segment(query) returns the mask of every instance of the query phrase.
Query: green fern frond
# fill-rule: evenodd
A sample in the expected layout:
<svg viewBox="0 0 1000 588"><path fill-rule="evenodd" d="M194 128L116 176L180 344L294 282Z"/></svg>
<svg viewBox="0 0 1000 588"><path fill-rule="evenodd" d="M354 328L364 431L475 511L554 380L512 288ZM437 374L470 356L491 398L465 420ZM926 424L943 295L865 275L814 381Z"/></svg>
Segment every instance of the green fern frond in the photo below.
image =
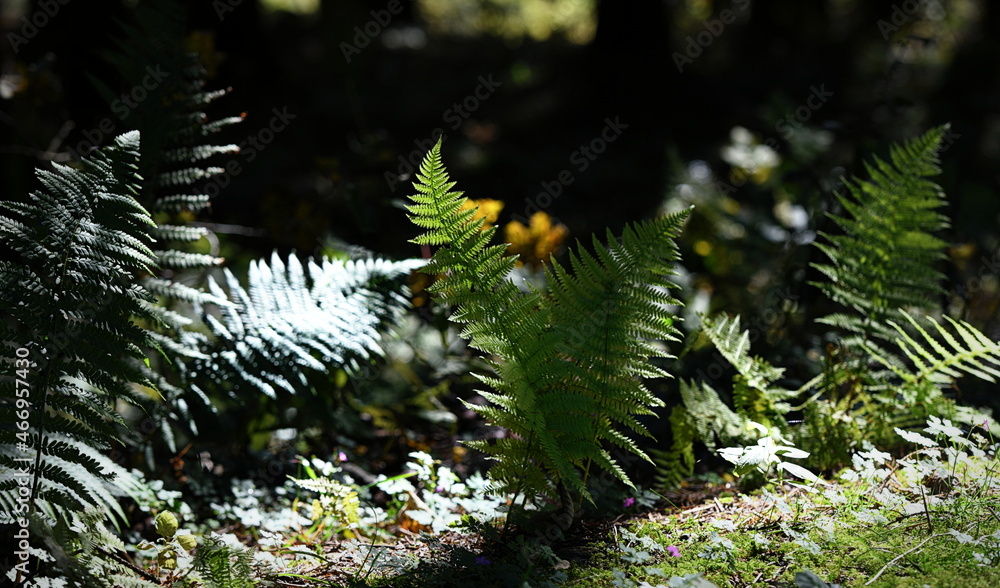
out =
<svg viewBox="0 0 1000 588"><path fill-rule="evenodd" d="M843 344L862 349L864 341L890 342L894 333L886 326L890 317L900 306L929 312L938 306L936 299L942 291L939 285L943 276L932 267L943 255L944 242L932 235L948 226L947 218L937 211L947 203L941 188L927 178L940 173L937 155L948 126L944 126L932 130L917 139L891 147L889 163L877 158L865 166L871 179L847 181L848 195L837 195L848 216L829 216L845 233L841 235L822 234L825 241L815 243L829 258L830 264L813 264L829 281L813 283L833 300L852 310L854 315L833 314L819 321L846 331L848 335Z"/></svg>
<svg viewBox="0 0 1000 588"><path fill-rule="evenodd" d="M873 350L872 355L892 370L905 382L912 385L929 382L939 387L949 386L956 379L964 375L971 375L989 382L996 382L1000 375L1000 342L993 341L969 323L944 317L954 331L954 335L931 316L926 319L934 328L931 334L909 312L899 311L919 336L919 340L893 321L888 322L899 334L896 342L915 367L913 371L900 369Z"/></svg>
<svg viewBox="0 0 1000 588"><path fill-rule="evenodd" d="M191 567L197 572L208 588L249 588L257 584L253 579L254 550L243 548L235 548L228 545L216 538L207 538L199 547Z"/></svg>
<svg viewBox="0 0 1000 588"><path fill-rule="evenodd" d="M207 236L209 232L205 227L178 225L159 225L154 233L154 237L159 240L167 241L188 242L195 242Z"/></svg>
<svg viewBox="0 0 1000 588"><path fill-rule="evenodd" d="M504 245L489 245L496 230L475 217L475 209L462 209L466 201L450 179L441 161L440 140L426 155L420 167L408 209L412 223L426 230L413 243L439 247L423 271L443 275L431 289L442 302L455 306L450 320L461 324L470 346L486 353L497 377L481 377L495 392L482 391L488 406L467 405L496 425L509 429L511 437L492 443L473 441L469 445L488 454L496 462L490 471L493 491L558 497L553 485L589 499L585 483L592 465L607 471L627 484L632 483L603 446L610 443L648 459L623 430L645 435L649 434L636 418L663 403L640 382L639 377L660 377L667 374L649 363L650 358L667 355L655 342L674 339L672 306L679 303L669 295L677 252L674 240L689 211L626 227L621 239L609 234L606 243L593 239L593 253L583 250L570 255L571 273L554 261L547 274L552 292L519 289L510 277L517 257L506 255Z"/></svg>
<svg viewBox="0 0 1000 588"><path fill-rule="evenodd" d="M100 93L113 105L119 99L122 87L143 87L148 95L129 109L127 122L143 134L140 174L144 179L136 198L161 224L152 234L158 269L140 277L139 284L160 299L152 311L163 324L155 338L167 356L162 365L134 363L134 368L159 384L163 402L144 402L143 409L163 435L169 449L175 451L169 422L189 429L194 424L187 409L190 403L210 412L215 408L197 390L181 387L181 378L168 370L191 350L175 336L190 325L190 305L228 304L224 300L190 284L202 284L209 270L223 262L218 256L197 252L195 243L211 236L206 228L190 226L192 215L209 207L213 186L207 182L225 173L223 157L239 152L238 146L214 141L214 133L241 120L237 116L211 122L205 111L209 105L229 92L204 89L206 73L197 56L185 49L185 10L177 1L141 2L130 12L130 23L117 22L122 32L114 41L116 47L103 55L123 77L120 87L92 78ZM149 461L153 461L148 442L143 438Z"/></svg>
<svg viewBox="0 0 1000 588"><path fill-rule="evenodd" d="M740 318L721 315L713 318L701 316L703 332L718 351L737 371L733 379L732 408L724 402L716 391L705 382L680 383L682 405L672 412L671 419L674 440L670 450L658 451L655 460L659 485L664 488L675 486L684 470L678 468L686 462L692 440L697 439L713 450L718 442L724 444L751 442L747 425L752 421L770 427L777 426L783 430L785 426L782 416L790 410L785 401L798 393L773 385L783 377L784 370L774 366L762 358L750 355L750 333L741 329Z"/></svg>
<svg viewBox="0 0 1000 588"><path fill-rule="evenodd" d="M127 556L124 543L106 528L104 523L105 513L100 509L89 509L83 512L74 513L72 525L51 525L41 517L29 516L29 528L31 537L47 552L47 560L29 585L72 586L76 588L154 588L161 585L156 577L131 563Z"/></svg>
<svg viewBox="0 0 1000 588"><path fill-rule="evenodd" d="M178 186L192 185L202 181L225 173L225 169L221 167L207 167L203 168L190 168L168 171L160 173L157 177L155 183L155 188L172 188Z"/></svg>
<svg viewBox="0 0 1000 588"><path fill-rule="evenodd" d="M168 267L176 269L183 269L202 268L220 265L223 259L211 255L190 253L176 250L163 250L156 252L159 263L164 267Z"/></svg>
<svg viewBox="0 0 1000 588"><path fill-rule="evenodd" d="M565 362L563 380L572 393L567 395L569 410L551 411L552 415L564 415L566 427L577 421L581 426L567 441L576 437L584 440L578 460L591 460L629 485L630 481L598 449L607 441L645 459L650 460L632 441L617 431L626 429L643 436L650 436L635 416L653 414L652 408L662 406L664 402L648 390L639 378L667 377L666 373L649 362L654 357L671 357L653 342L676 340L677 331L673 326L671 307L681 304L669 294L676 286L666 278L676 273L672 264L680 258L674 242L690 210L625 227L620 240L607 232L607 245L593 239L594 255L581 248L570 254L571 275L555 259L547 273L551 291L552 329L559 341L557 354L573 360Z"/></svg>
<svg viewBox="0 0 1000 588"><path fill-rule="evenodd" d="M212 158L219 155L228 155L234 152L234 145L197 145L183 145L164 151L161 155L163 162L172 164L191 163ZM207 100L200 105L205 105L227 94L226 90L215 92L203 93ZM201 118L201 113L197 113L196 120ZM235 124L239 120L233 120L230 124Z"/></svg>
<svg viewBox="0 0 1000 588"><path fill-rule="evenodd" d="M184 10L177 2L140 3L132 12L135 24L118 23L125 34L115 40L116 50L105 53L105 57L120 72L129 86L143 84L149 95L130 111L128 121L144 135L140 174L146 179L137 199L155 217L161 220L161 227L153 234L157 241L157 265L164 270L205 270L219 264L220 258L184 250L178 245L198 241L209 232L202 227L188 227L189 217L177 213L199 211L209 206L210 198L205 181L227 173L222 164L208 165L223 156L238 153L237 145L209 144L209 137L220 129L240 121L239 117L227 118L225 124L213 126L204 111L211 103L227 94L227 90L205 91L205 71L197 55L184 50L185 19ZM114 102L121 95L103 81L92 77L94 83L109 102ZM203 302L208 303L212 298L206 294ZM176 330L180 325L170 324Z"/></svg>
<svg viewBox="0 0 1000 588"><path fill-rule="evenodd" d="M712 451L719 444L724 445L744 440L746 436L748 419L736 412L725 403L714 389L704 382L689 382L680 381L680 392L687 420L693 428L698 439L704 443Z"/></svg>
<svg viewBox="0 0 1000 588"><path fill-rule="evenodd" d="M156 203L159 210L168 213L177 213L185 210L196 213L210 206L210 200L205 195L195 194L170 194L157 199Z"/></svg>
<svg viewBox="0 0 1000 588"><path fill-rule="evenodd" d="M47 502L69 501L76 505L75 512L98 507L119 530L119 524L128 522L119 500L125 497L138 497L144 485L142 481L98 451L91 445L61 434L53 434L42 439L42 448L46 456L42 467L44 475L40 481L39 497L55 496L59 499ZM33 456L30 452L19 450L16 445L17 439L12 431L3 431L0 435L0 441L14 448L11 453L0 454L0 462L4 467L4 471L0 471L0 524L12 524L11 513L17 512L14 504L5 504L17 494L18 475ZM65 519L67 513L57 509L48 504L40 504L41 512L54 519Z"/></svg>
<svg viewBox="0 0 1000 588"><path fill-rule="evenodd" d="M693 447L696 440L696 434L685 409L683 405L678 405L673 408L669 419L671 427L672 440L670 448L666 450L655 449L650 452L656 467L654 486L661 491L668 491L679 487L683 481L691 477L694 471L695 460Z"/></svg>
<svg viewBox="0 0 1000 588"><path fill-rule="evenodd" d="M792 397L796 392L773 386L773 384L783 377L784 369L776 367L760 357L750 356L750 332L741 330L739 316L732 317L721 315L714 318L701 317L704 332L718 350L736 370L750 388L758 390L770 398L778 400Z"/></svg>

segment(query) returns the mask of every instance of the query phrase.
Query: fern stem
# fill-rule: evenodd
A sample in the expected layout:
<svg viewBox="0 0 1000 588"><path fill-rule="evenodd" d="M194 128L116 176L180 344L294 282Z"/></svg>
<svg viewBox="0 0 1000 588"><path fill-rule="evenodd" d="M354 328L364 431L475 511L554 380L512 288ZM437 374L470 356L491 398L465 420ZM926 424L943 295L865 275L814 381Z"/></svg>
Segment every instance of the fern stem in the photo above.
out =
<svg viewBox="0 0 1000 588"><path fill-rule="evenodd" d="M523 481L518 487L511 499L511 510L509 510L501 534L501 539L505 539L510 526L512 517L519 493L522 499L521 509L523 513L528 498L528 494L525 490L525 484ZM528 464L528 460L530 452L526 451L522 464L522 468L526 468ZM536 431L532 430L527 441L528 448L530 448Z"/></svg>
<svg viewBox="0 0 1000 588"><path fill-rule="evenodd" d="M44 434L45 427L47 399L50 387L49 383L55 361L59 356L57 352L55 357L47 363L42 375L43 386L40 387L42 397L38 405L39 418L38 429L38 443L36 447L36 452L35 465L33 471L32 489L29 501L29 514L34 514L36 510L36 500L41 483L41 457L47 438Z"/></svg>

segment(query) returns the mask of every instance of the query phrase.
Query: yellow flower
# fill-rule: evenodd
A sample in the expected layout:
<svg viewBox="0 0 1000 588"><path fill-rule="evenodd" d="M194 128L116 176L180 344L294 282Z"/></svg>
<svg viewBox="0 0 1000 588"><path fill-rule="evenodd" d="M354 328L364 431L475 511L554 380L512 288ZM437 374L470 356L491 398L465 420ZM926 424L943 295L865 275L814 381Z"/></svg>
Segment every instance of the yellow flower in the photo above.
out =
<svg viewBox="0 0 1000 588"><path fill-rule="evenodd" d="M490 227L497 221L500 212L504 207L504 202L499 200L491 199L485 199L473 200L469 199L462 204L461 211L478 207L478 209L474 215L473 219L485 219L485 223L482 229L484 230Z"/></svg>
<svg viewBox="0 0 1000 588"><path fill-rule="evenodd" d="M505 239L509 243L508 252L520 255L518 263L531 265L536 269L548 261L549 257L556 252L568 236L568 229L560 224L553 226L552 219L547 213L540 211L531 216L527 227L518 221L512 221L505 226Z"/></svg>

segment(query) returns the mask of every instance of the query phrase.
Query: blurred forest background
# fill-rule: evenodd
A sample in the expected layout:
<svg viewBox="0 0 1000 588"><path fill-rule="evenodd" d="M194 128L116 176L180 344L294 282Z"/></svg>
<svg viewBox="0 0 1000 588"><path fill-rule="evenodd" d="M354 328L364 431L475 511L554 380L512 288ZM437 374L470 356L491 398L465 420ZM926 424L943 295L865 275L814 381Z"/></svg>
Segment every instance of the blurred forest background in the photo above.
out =
<svg viewBox="0 0 1000 588"><path fill-rule="evenodd" d="M740 313L757 338L754 351L789 369L791 379L800 382L812 375L796 369L801 358L824 351L812 319L830 312L809 282L819 277L808 265L822 256L811 244L818 231L836 231L824 213L835 209L840 176L864 175L862 159L936 125L952 123L940 181L949 198L952 221L942 303L995 339L1000 338L1000 4L983 0L733 0L381 0L185 0L188 46L202 55L210 88L233 88L210 112L214 118L246 113L243 123L227 128L221 142L250 145L230 158L240 164L207 211L194 220L215 229L219 243L210 244L235 268L276 251L304 256L341 251L405 258L425 253L407 241L416 234L400 205L409 190L410 168L430 146L436 129L445 134L444 161L466 196L503 201L496 221L531 264L594 232L619 231L625 223L691 204L697 208L682 239L687 330L698 324L694 311ZM0 15L0 182L6 200L34 189L33 169L64 160L105 121L113 123L102 144L130 126L95 88L92 77L126 93L130 88L102 55L112 48L135 3L121 0L2 0ZM684 377L697 376L706 359L695 350L669 369ZM994 389L958 391L976 404L998 406ZM24 24L48 6L59 9L29 38ZM667 397L677 381L660 383ZM548 214L528 222L537 208Z"/></svg>

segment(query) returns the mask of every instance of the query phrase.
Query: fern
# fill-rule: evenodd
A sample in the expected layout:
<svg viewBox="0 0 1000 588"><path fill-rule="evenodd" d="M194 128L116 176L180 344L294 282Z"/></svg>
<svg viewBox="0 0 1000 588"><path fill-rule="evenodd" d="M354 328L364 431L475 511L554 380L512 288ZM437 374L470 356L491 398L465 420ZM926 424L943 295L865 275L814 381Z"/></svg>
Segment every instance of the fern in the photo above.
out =
<svg viewBox="0 0 1000 588"><path fill-rule="evenodd" d="M141 2L133 11L134 25L118 22L125 34L115 41L118 50L105 53L106 58L132 87L142 85L149 93L129 115L128 121L143 134L143 143L141 175L145 178L138 200L159 222L153 233L159 275L143 276L141 284L165 303L175 301L223 304L222 300L170 276L190 270L206 270L222 263L221 257L186 250L194 243L212 236L207 228L190 224L194 215L209 207L211 198L209 187L219 187L205 182L227 173L223 167L211 164L221 156L239 153L235 144L217 144L211 139L222 130L243 120L239 115L211 121L205 111L212 103L228 94L229 90L205 90L205 71L198 54L184 50L184 9L175 1ZM113 103L119 96L100 79L91 78L106 99ZM167 326L174 330L184 327L184 321L167 314ZM161 80L149 88L150 64L155 64Z"/></svg>
<svg viewBox="0 0 1000 588"><path fill-rule="evenodd" d="M679 487L683 481L693 475L695 459L694 454L694 444L697 439L695 430L691 423L684 405L678 405L672 409L669 420L671 428L672 441L669 450L653 449L649 451L656 467L654 486L663 490Z"/></svg>
<svg viewBox="0 0 1000 588"><path fill-rule="evenodd" d="M152 233L156 270L138 277L139 283L159 300L161 324L155 339L167 355L164 365L133 363L159 390L161 397L142 406L169 450L176 453L175 429L198 433L197 421L189 407L196 406L210 413L213 408L208 398L190 392L168 366L198 353L178 343L174 335L192 322L186 312L191 304L228 304L197 286L207 276L207 271L224 261L219 257L194 251L201 239L215 240L208 228L191 225L195 215L210 205L207 181L226 172L215 160L238 151L236 144L216 144L211 137L226 127L243 119L234 116L211 122L204 111L211 103L227 94L228 90L205 90L205 71L197 54L184 50L185 10L174 0L139 3L131 12L131 22L117 22L123 34L114 39L115 49L104 53L104 57L122 76L125 87L142 87L146 97L129 110L124 120L143 135L140 171L143 181L136 198L158 223ZM120 103L120 93L103 80L91 76L91 81L110 104ZM145 444L147 462L155 463L152 447L127 428L123 432L130 444Z"/></svg>
<svg viewBox="0 0 1000 588"><path fill-rule="evenodd" d="M751 444L757 440L750 438L748 424L754 422L770 427L786 428L782 417L790 410L786 401L797 393L773 385L782 378L784 371L761 358L750 355L749 332L740 329L740 317L721 316L712 318L702 316L702 331L720 353L738 371L733 379L733 408L729 407L706 382L681 382L680 389L682 405L675 408L670 417L673 440L670 450L656 452L657 485L664 490L674 487L682 480L685 469L679 468L692 453L694 440L700 440L710 449L715 449L718 444Z"/></svg>
<svg viewBox="0 0 1000 588"><path fill-rule="evenodd" d="M105 53L106 60L120 72L129 86L141 85L145 81L148 95L129 115L129 121L144 136L141 173L145 179L139 199L152 215L169 218L171 222L160 222L154 234L161 246L171 242L195 242L207 232L203 227L191 227L177 212L197 213L209 206L211 195L206 193L204 181L226 173L221 166L207 164L219 156L237 153L240 149L234 144L213 144L211 137L229 126L241 122L242 116L232 116L212 121L204 111L215 101L227 95L229 90L204 90L206 73L197 54L185 50L184 9L176 1L141 2L132 12L135 24L118 23L125 35L115 40L117 50ZM110 103L118 99L118 94L98 78L91 79ZM163 79L149 88L150 64L155 64ZM217 264L220 260L214 257L180 267L204 267ZM160 268L171 268L161 260Z"/></svg>
<svg viewBox="0 0 1000 588"><path fill-rule="evenodd" d="M774 405L795 396L796 392L772 385L783 377L784 368L777 368L762 358L750 355L749 332L740 330L740 317L719 316L714 318L702 317L704 332L719 351L737 371L738 375L735 381L734 398L737 404L750 419L765 424L769 414L777 410L788 412L785 404Z"/></svg>
<svg viewBox="0 0 1000 588"><path fill-rule="evenodd" d="M419 260L392 261L375 259L341 262L325 259L321 263L309 262L307 271L295 256L290 256L286 265L275 253L270 264L260 261L251 263L248 292L230 271L224 271L228 293L212 279L208 285L213 296L226 302L217 317L206 308L199 310L203 323L210 328L210 335L194 330L184 330L180 336L181 347L198 350L188 358L181 358L180 373L194 375L184 380L197 393L209 397L218 391L246 403L252 396L236 395L241 386L251 386L275 400L280 392L291 395L309 387L306 372L326 373L328 366L335 365L351 370L380 352L380 333L398 318L406 304L399 288L399 279L423 263Z"/></svg>
<svg viewBox="0 0 1000 588"><path fill-rule="evenodd" d="M834 301L852 310L852 314L836 313L823 318L819 322L843 329L848 334L840 344L845 347L863 350L867 342L880 346L895 336L887 322L899 307L907 307L926 312L937 309L943 275L934 269L934 263L943 258L944 242L932 235L948 226L948 219L937 211L946 204L942 189L927 178L939 174L937 153L948 127L942 126L902 145L894 145L890 152L891 163L875 157L872 164L865 164L871 179L847 181L848 195L837 195L849 217L830 215L833 221L845 231L843 235L822 234L826 242L816 242L816 246L828 256L830 264L814 264L829 280L814 284Z"/></svg>
<svg viewBox="0 0 1000 588"><path fill-rule="evenodd" d="M206 539L200 546L192 566L198 573L208 588L248 588L256 584L252 579L254 556L253 549L235 548L227 545L217 538Z"/></svg>
<svg viewBox="0 0 1000 588"><path fill-rule="evenodd" d="M573 275L553 260L547 275L552 290L545 293L532 288L523 293L509 277L516 260L500 245L488 245L496 229L475 218L476 208L462 209L466 199L456 192L441 161L439 140L422 162L409 209L413 223L427 231L412 242L440 246L423 271L446 274L430 288L442 301L456 306L451 319L461 324L471 346L487 354L496 375L479 377L496 392L481 391L489 406L467 405L511 434L498 442L472 441L467 444L488 454L497 463L489 470L494 492L523 494L526 500L541 495L554 496L549 480L554 482L566 508L573 494L589 499L585 481L593 465L632 485L605 446L614 444L649 460L625 431L649 435L636 418L663 403L643 386L638 377L659 377L667 374L649 363L650 357L665 355L651 340L674 338L673 316L667 307L678 303L669 294L672 263L678 258L674 240L689 211L630 226L619 240L609 234L606 245L594 238L594 254L583 250L570 256Z"/></svg>
<svg viewBox="0 0 1000 588"><path fill-rule="evenodd" d="M46 548L45 564L35 577L33 585L68 585L78 588L152 588L160 585L156 577L132 564L126 556L124 543L104 526L105 513L98 508L75 514L72 529L62 525L53 527L34 516L30 519L30 536Z"/></svg>
<svg viewBox="0 0 1000 588"><path fill-rule="evenodd" d="M0 308L14 326L2 326L3 357L18 368L18 382L5 385L4 422L22 421L26 411L30 428L20 433L11 428L0 432L0 465L19 472L31 463L29 512L46 512L68 522L69 513L92 507L116 508L116 498L104 488L115 476L107 461L88 450L81 452L81 444L103 450L116 435L112 424L122 420L113 408L116 401L138 404L139 394L128 383L152 384L125 359L146 360L142 349L157 347L148 332L134 323L133 318L151 323L160 321L151 296L133 281L136 274L150 271L155 262L149 246L154 225L147 212L133 200L139 179L135 172L139 151L139 133L131 132L116 138L113 145L82 161L82 171L57 164L53 172L39 170L36 175L45 189L32 193L28 203L2 202L0 207L14 213L15 217L0 216L0 237L21 259L0 262ZM17 482L6 476L0 484L0 501L5 507L17 503Z"/></svg>
<svg viewBox="0 0 1000 588"><path fill-rule="evenodd" d="M172 365L146 372L166 400L146 406L169 450L176 452L176 431L198 435L198 424L213 426L218 404L229 397L246 406L254 406L254 389L271 398L315 389L308 377L335 367L349 370L379 354L380 330L397 319L406 304L400 279L415 263L372 260L343 263L328 261L310 264L308 273L296 258L289 258L287 265L275 255L270 264L262 260L252 262L246 290L229 270L224 270L220 286L208 271L222 263L221 257L194 251L194 243L212 236L207 228L190 224L195 214L209 207L211 197L229 181L223 168L214 162L222 156L239 152L237 145L220 144L213 138L227 127L243 120L239 115L211 121L204 111L229 90L205 90L206 73L197 55L184 51L184 11L176 1L142 2L134 11L136 25L120 24L125 33L108 57L130 84L141 83L151 62L170 72L128 119L143 131L145 183L139 200L162 222L154 233L156 258L161 272L144 276L141 282L165 307L161 314L165 327L154 336ZM147 460L153 464L152 447L146 442ZM105 87L104 95L113 100L116 94Z"/></svg>
<svg viewBox="0 0 1000 588"><path fill-rule="evenodd" d="M839 197L850 218L832 217L845 231L844 235L826 238L827 244L816 244L832 260L832 265L816 265L830 280L817 285L833 300L853 310L852 314L836 313L818 321L845 330L848 334L828 356L818 396L810 400L820 404L807 408L807 415L823 423L831 420L822 414L841 415L841 435L880 443L895 439L894 429L923 422L927 416L956 416L954 403L945 397L940 387L918 382L924 376L904 377L901 385L892 376L910 372L909 362L915 362L918 372L924 367L905 341L913 341L894 321L900 309L906 309L906 315L928 316L940 309L941 281L944 276L933 267L943 257L945 243L933 235L948 226L949 220L937 211L947 203L942 190L928 178L940 173L938 151L948 127L943 125L905 143L891 147L889 163L876 158L867 167L871 180L847 183L851 197ZM966 351L958 346L954 354L941 348L941 367L947 370ZM819 438L802 439L802 447L826 448ZM915 319L905 323L923 334ZM880 365L888 369L881 371L872 368Z"/></svg>
<svg viewBox="0 0 1000 588"><path fill-rule="evenodd" d="M831 216L846 234L836 236L824 235L826 242L817 244L832 263L815 265L830 281L814 284L850 312L835 313L817 321L847 332L838 346L831 346L822 372L795 392L773 386L784 371L749 355L749 334L740 330L738 317L705 320L705 332L719 351L737 369L733 389L734 408L729 408L707 384L682 386L686 421L707 445L730 436L751 421L778 428L798 446L813 452L813 465L829 469L847 460L852 446L863 440L884 444L895 439L894 428L920 423L930 415L971 418L971 411L962 411L943 393L958 375L969 374L991 381L1000 374L997 367L998 346L968 324L948 319L958 337L930 318L937 338L928 333L910 313L927 314L936 310L941 275L933 267L942 256L944 243L932 235L948 225L947 219L936 211L945 203L942 191L927 178L939 173L937 152L947 127L939 127L914 140L891 149L890 164L877 158L867 167L872 179L848 182L848 195L837 196L850 218ZM659 460L662 481L670 481L677 454L687 447L676 446ZM802 410L803 426L792 429L784 420L792 410ZM811 395L797 408L786 401L806 391ZM904 306L907 330L892 320ZM881 371L870 369L872 363L886 367Z"/></svg>
<svg viewBox="0 0 1000 588"><path fill-rule="evenodd" d="M60 434L52 434L48 447L50 452L44 456L44 468L61 470L72 476L78 486L86 489L90 505L101 505L113 524L120 530L120 523L127 522L126 515L121 506L120 499L128 497L137 498L143 494L144 482L90 445ZM32 453L16 447L16 437L8 454L18 465L17 469L5 469L0 472L0 489L16 490L19 474L32 459ZM18 513L18 504L9 501L16 499L13 492L0 491L0 523L10 523L14 513ZM60 513L48 503L42 503L40 512L54 520ZM75 491L60 482L50 481L46 482L64 492ZM60 455L79 455L78 462L69 461ZM79 462L87 463L85 468Z"/></svg>
<svg viewBox="0 0 1000 588"><path fill-rule="evenodd" d="M917 385L925 381L933 382L937 385L949 385L964 372L993 383L1000 375L998 369L1000 362L1000 343L991 340L968 323L945 317L959 336L960 341L931 317L927 319L950 350L930 334L908 313L902 314L926 343L926 347L912 337L895 322L889 321L890 325L897 330L900 336L896 341L903 351L915 365L917 371L909 373L896 368L892 370L909 384ZM878 359L893 368L884 358L874 355Z"/></svg>

